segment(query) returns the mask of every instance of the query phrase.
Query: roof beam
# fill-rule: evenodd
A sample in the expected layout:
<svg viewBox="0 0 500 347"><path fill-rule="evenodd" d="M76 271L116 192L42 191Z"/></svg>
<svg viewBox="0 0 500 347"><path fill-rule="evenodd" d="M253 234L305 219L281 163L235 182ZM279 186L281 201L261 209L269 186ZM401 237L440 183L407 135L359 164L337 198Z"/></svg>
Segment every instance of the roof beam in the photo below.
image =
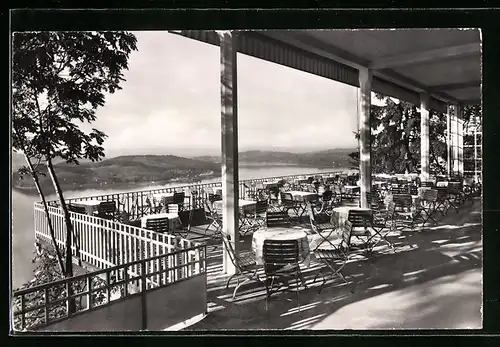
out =
<svg viewBox="0 0 500 347"><path fill-rule="evenodd" d="M299 48L338 62L356 69L365 68L370 64L369 60L359 57L339 48L338 47L327 43L303 32L285 31L273 31L268 31L257 32L259 33Z"/></svg>
<svg viewBox="0 0 500 347"><path fill-rule="evenodd" d="M430 86L429 89L432 91L449 91L458 90L481 86L481 82L480 80L476 80L476 81L465 82L446 84Z"/></svg>
<svg viewBox="0 0 500 347"><path fill-rule="evenodd" d="M378 69L391 68L415 64L426 63L456 57L469 55L480 54L481 50L481 46L479 42L456 46L451 46L409 54L397 55L379 59L372 62L369 67L373 69Z"/></svg>

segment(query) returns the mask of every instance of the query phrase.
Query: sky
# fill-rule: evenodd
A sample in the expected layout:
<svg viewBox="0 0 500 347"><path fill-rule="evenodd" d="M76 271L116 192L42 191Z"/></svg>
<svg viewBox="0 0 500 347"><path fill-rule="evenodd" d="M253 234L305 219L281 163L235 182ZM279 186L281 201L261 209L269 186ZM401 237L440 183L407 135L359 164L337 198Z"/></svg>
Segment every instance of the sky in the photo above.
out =
<svg viewBox="0 0 500 347"><path fill-rule="evenodd" d="M122 89L107 97L105 106L97 110L97 120L91 125L109 135L104 144L107 157L128 154L169 154L190 156L220 154L220 59L218 47L162 31L136 32L138 51L132 52L129 61L129 70L124 72L125 81L122 85ZM357 127L357 89L338 82L244 55L238 53L238 104L239 150L284 150L296 152L336 148L356 148L356 143L353 133Z"/></svg>

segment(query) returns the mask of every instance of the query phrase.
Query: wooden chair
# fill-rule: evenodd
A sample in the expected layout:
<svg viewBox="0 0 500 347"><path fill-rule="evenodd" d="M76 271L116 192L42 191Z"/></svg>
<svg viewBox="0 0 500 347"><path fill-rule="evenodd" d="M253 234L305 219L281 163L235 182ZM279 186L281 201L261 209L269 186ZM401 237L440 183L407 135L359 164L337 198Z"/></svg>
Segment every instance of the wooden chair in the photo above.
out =
<svg viewBox="0 0 500 347"><path fill-rule="evenodd" d="M415 212L413 208L412 199L411 195L407 194L393 194L393 202L391 208L391 215L392 225L396 228L403 228L408 227L411 229L413 229L415 221ZM399 221L399 226L397 225Z"/></svg>
<svg viewBox="0 0 500 347"><path fill-rule="evenodd" d="M324 191L319 200L319 204L315 207L315 213L319 215L322 214L327 215L325 216L330 216L332 212L332 203L333 193L331 190L327 190L325 191Z"/></svg>
<svg viewBox="0 0 500 347"><path fill-rule="evenodd" d="M185 192L174 192L173 198L172 199L172 203L178 205L178 211L182 211L184 208Z"/></svg>
<svg viewBox="0 0 500 347"><path fill-rule="evenodd" d="M313 251L314 256L323 263L330 272L331 278L338 276L349 286L351 292L354 293L354 289L349 284L342 272L341 272L349 259L352 231L352 223L346 220L342 227L342 237L339 243L333 244L332 242L328 242L327 247L322 247L319 244ZM323 281L319 291L320 292L327 281L326 277L323 277ZM313 282L315 282L322 269L321 268L314 278Z"/></svg>
<svg viewBox="0 0 500 347"><path fill-rule="evenodd" d="M256 203L255 211L252 216L249 217L253 219L252 224L252 226L256 228L262 227L265 225L267 218L268 209L268 205L269 205L267 200L261 200L256 202Z"/></svg>
<svg viewBox="0 0 500 347"><path fill-rule="evenodd" d="M179 205L177 204L171 203L173 204L168 204L167 207L167 212L170 213L174 213L178 215L179 213Z"/></svg>
<svg viewBox="0 0 500 347"><path fill-rule="evenodd" d="M267 228L284 227L289 227L291 226L291 222L290 217L287 212L283 211L274 212L268 211L266 217L266 224Z"/></svg>
<svg viewBox="0 0 500 347"><path fill-rule="evenodd" d="M293 197L291 193L284 192L280 192L282 209L283 211L288 213L291 209L296 215L298 215L300 206L300 202L296 201Z"/></svg>
<svg viewBox="0 0 500 347"><path fill-rule="evenodd" d="M221 234L223 222L222 219L222 213L212 206L207 202L206 203L205 210L205 214L206 218L210 223L205 230L205 236L207 232L207 231L213 227L214 235L214 236L218 236Z"/></svg>
<svg viewBox="0 0 500 347"><path fill-rule="evenodd" d="M86 214L86 208L83 206L76 206L78 205L69 204L68 206L68 210L71 212L73 212L81 214Z"/></svg>
<svg viewBox="0 0 500 347"><path fill-rule="evenodd" d="M239 288L245 284L253 281L257 281L263 283L260 278L257 272L259 268L257 265L254 254L251 252L240 253L236 254L233 246L230 240L229 235L222 235L223 244L228 252L229 257L236 270L235 274L231 275L228 280L226 285L226 289L228 288L231 280L236 277L237 281L237 285L234 290L232 297L234 299ZM244 281L240 283L240 277L245 277Z"/></svg>
<svg viewBox="0 0 500 347"><path fill-rule="evenodd" d="M372 227L373 217L373 212L370 210L353 210L349 210L348 218L347 220L352 223L352 228L351 235L355 237L359 240L363 242L364 248L366 251L370 251L370 242L373 234L369 231Z"/></svg>
<svg viewBox="0 0 500 347"><path fill-rule="evenodd" d="M169 219L167 218L159 218L155 219L148 219L146 222L145 229L151 230L160 233L168 233L169 231Z"/></svg>
<svg viewBox="0 0 500 347"><path fill-rule="evenodd" d="M299 247L297 240L272 240L268 239L264 241L263 250L264 269L266 277L265 286L266 284L266 310L268 305L268 301L271 295L277 292L283 287L290 289L289 279L295 280L295 291L297 295L297 304L300 312L299 280L306 289L307 287L305 281L300 270Z"/></svg>
<svg viewBox="0 0 500 347"><path fill-rule="evenodd" d="M102 201L98 207L98 210L96 215L101 218L111 220L115 219L116 211L116 205L114 201Z"/></svg>
<svg viewBox="0 0 500 347"><path fill-rule="evenodd" d="M421 201L419 212L420 216L422 220L422 225L424 225L430 220L434 222L434 224L438 224L435 218L434 219L434 214L437 212L436 207L437 199L438 195L438 191L434 189L419 189L419 194Z"/></svg>

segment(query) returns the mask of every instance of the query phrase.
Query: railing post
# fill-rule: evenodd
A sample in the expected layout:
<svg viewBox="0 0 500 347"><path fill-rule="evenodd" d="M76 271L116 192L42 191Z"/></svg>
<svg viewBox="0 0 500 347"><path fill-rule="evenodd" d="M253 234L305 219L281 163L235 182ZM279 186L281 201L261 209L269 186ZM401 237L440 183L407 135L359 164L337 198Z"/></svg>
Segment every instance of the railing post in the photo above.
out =
<svg viewBox="0 0 500 347"><path fill-rule="evenodd" d="M142 330L147 330L147 306L146 293L147 289L146 282L146 263L143 259L141 262L141 297L142 319Z"/></svg>

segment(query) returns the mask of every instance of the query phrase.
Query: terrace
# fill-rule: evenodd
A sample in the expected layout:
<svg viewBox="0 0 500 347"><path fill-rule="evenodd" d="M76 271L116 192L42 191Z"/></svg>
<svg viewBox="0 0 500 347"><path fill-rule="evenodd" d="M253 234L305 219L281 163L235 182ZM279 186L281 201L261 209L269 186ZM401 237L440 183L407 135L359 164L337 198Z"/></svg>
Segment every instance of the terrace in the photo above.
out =
<svg viewBox="0 0 500 347"><path fill-rule="evenodd" d="M210 32L182 31L176 33L221 47L221 95L222 181L217 183L71 199L71 216L78 238L72 254L87 266L103 270L51 285L66 287L65 296L51 302L49 286L14 293L21 301L21 309L15 313L23 330L27 312L41 311L45 317L41 329L90 330L78 316L94 314L92 330L160 330L186 327L188 319L205 317L189 329L313 329L476 328L481 326L481 218L480 185L463 179L463 134L461 105L480 102L480 44L478 31L445 30L435 31L418 30L377 32L360 30L351 32ZM359 87L360 165L358 177L338 172L238 181L238 153L236 51ZM409 177L378 178L371 173L370 110L372 90L420 105L421 119L421 164L420 183ZM225 286L229 277L242 271L240 261L247 254L262 260L251 259L260 278L280 277L269 268L273 254L265 244L267 240L285 241L297 248L293 271L301 270L303 279L300 297L279 291L266 301L266 286L251 280L237 289L234 280ZM448 177L442 181L429 170L429 113L431 108L448 114ZM323 243L332 245L344 259L341 269L329 275L343 274L345 279L322 281L334 262L317 256L316 252ZM290 219L289 234L273 237L268 217L281 210ZM88 298L77 315L69 311L71 281L85 281L84 289L71 295ZM35 233L39 241L49 241L49 235L40 204L35 204ZM57 231L57 242L63 245L65 232L61 209L51 201L50 213ZM66 306L64 317L52 318L49 307L56 304ZM100 290L108 297L100 307L93 307L92 294ZM41 296L42 305L28 308L24 296ZM257 201L266 201L261 224L257 225ZM196 297L188 317L176 314L189 306L191 297ZM93 288L92 277L104 277L104 286ZM168 298L166 303L150 296L163 291ZM121 286L121 294L112 299L112 287ZM330 231L319 230L320 224L328 224ZM137 320L124 319L124 310ZM286 280L286 287L301 282ZM355 228L365 230L355 237ZM155 312L155 301L162 308ZM175 318L161 320L165 314ZM176 299L183 304L171 306ZM108 315L104 324L102 312Z"/></svg>

